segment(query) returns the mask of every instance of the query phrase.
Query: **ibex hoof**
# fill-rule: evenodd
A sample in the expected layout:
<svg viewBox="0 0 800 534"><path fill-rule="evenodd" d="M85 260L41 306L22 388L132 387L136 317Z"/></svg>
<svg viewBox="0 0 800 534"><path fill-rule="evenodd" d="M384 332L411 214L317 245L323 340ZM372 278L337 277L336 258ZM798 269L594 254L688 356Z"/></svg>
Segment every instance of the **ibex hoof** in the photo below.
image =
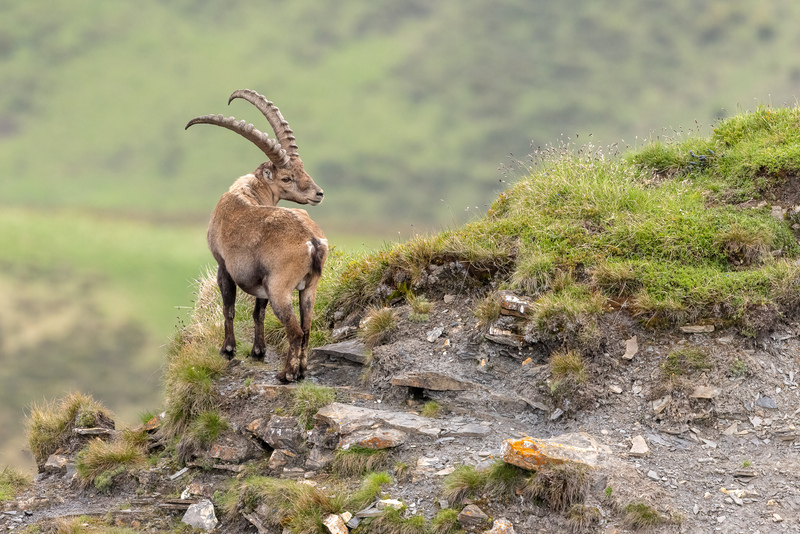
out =
<svg viewBox="0 0 800 534"><path fill-rule="evenodd" d="M294 377L290 374L286 375L288 374L284 371L280 371L275 377L279 382L284 383L290 383L295 381Z"/></svg>
<svg viewBox="0 0 800 534"><path fill-rule="evenodd" d="M225 345L219 350L220 355L228 360L232 360L235 356L236 348L237 347L229 345Z"/></svg>
<svg viewBox="0 0 800 534"><path fill-rule="evenodd" d="M253 348L250 354L250 357L255 360L259 361L263 361L266 352L264 348L253 347Z"/></svg>

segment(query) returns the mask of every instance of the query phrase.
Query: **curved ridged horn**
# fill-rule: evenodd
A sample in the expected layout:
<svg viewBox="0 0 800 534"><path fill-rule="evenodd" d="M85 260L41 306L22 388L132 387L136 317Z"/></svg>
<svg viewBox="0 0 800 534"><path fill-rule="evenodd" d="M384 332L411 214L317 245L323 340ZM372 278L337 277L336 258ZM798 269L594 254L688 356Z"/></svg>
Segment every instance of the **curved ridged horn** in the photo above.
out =
<svg viewBox="0 0 800 534"><path fill-rule="evenodd" d="M283 117L278 107L268 100L262 95L254 91L247 89L234 91L229 98L228 105L236 98L241 98L249 102L259 109L264 116L269 122L275 132L277 140L290 156L298 156L298 149L293 132L288 123Z"/></svg>
<svg viewBox="0 0 800 534"><path fill-rule="evenodd" d="M251 124L247 124L245 120L238 121L233 117L226 118L222 115L206 115L195 118L188 122L185 128L186 129L195 124L203 123L217 125L230 130L238 134L252 142L265 153L272 163L279 167L287 167L290 161L287 153L278 142L269 138L268 135L258 130Z"/></svg>

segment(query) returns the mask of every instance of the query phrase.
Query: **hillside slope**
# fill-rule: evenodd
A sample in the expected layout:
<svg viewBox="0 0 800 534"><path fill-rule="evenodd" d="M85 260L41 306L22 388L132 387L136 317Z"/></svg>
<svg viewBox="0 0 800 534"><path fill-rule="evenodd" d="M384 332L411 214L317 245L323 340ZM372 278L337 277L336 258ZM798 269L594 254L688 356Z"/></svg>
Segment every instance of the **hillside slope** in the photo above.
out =
<svg viewBox="0 0 800 534"><path fill-rule="evenodd" d="M191 322L175 334L165 366L165 410L134 431L113 432L109 414L91 400L74 396L35 411L29 420L30 445L41 472L33 489L18 489L2 520L13 526L62 524L83 533L119 527L162 532L180 529L179 517L188 506L206 500L228 532L326 532L322 522L329 514L356 514L361 521L352 532L486 532L494 520L506 519L515 532L698 532L717 527L729 532L788 531L800 526L797 467L798 361L800 354L800 237L799 108L761 109L723 121L710 136L655 142L621 157L595 147L550 147L537 153L536 165L495 202L485 217L449 231L425 236L356 257L333 253L320 286L309 375L301 384L286 386L275 381L283 339L281 326L268 316L267 336L277 349L262 362L220 359L221 309L213 275L201 280ZM551 439L588 449L561 465L521 466L508 441L520 438ZM238 354L248 355L251 299L242 296L237 304ZM372 510L371 503L388 496L401 502L400 510Z"/></svg>

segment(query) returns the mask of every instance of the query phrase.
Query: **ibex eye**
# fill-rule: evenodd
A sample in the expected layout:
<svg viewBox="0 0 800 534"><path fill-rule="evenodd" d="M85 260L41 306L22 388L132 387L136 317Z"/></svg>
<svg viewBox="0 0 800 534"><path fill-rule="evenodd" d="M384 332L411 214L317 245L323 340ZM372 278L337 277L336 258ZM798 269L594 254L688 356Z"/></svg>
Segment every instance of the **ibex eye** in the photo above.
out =
<svg viewBox="0 0 800 534"><path fill-rule="evenodd" d="M284 183L288 183L292 181L292 179L288 177L281 178Z"/></svg>

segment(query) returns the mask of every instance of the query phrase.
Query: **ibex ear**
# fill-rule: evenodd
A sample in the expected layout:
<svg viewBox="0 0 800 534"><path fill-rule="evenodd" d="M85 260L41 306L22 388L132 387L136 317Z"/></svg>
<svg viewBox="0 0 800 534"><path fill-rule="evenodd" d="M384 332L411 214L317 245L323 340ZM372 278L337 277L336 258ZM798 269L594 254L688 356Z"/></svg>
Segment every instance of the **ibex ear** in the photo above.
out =
<svg viewBox="0 0 800 534"><path fill-rule="evenodd" d="M272 179L272 171L266 167L262 167L260 170L263 179L267 181L271 181Z"/></svg>

